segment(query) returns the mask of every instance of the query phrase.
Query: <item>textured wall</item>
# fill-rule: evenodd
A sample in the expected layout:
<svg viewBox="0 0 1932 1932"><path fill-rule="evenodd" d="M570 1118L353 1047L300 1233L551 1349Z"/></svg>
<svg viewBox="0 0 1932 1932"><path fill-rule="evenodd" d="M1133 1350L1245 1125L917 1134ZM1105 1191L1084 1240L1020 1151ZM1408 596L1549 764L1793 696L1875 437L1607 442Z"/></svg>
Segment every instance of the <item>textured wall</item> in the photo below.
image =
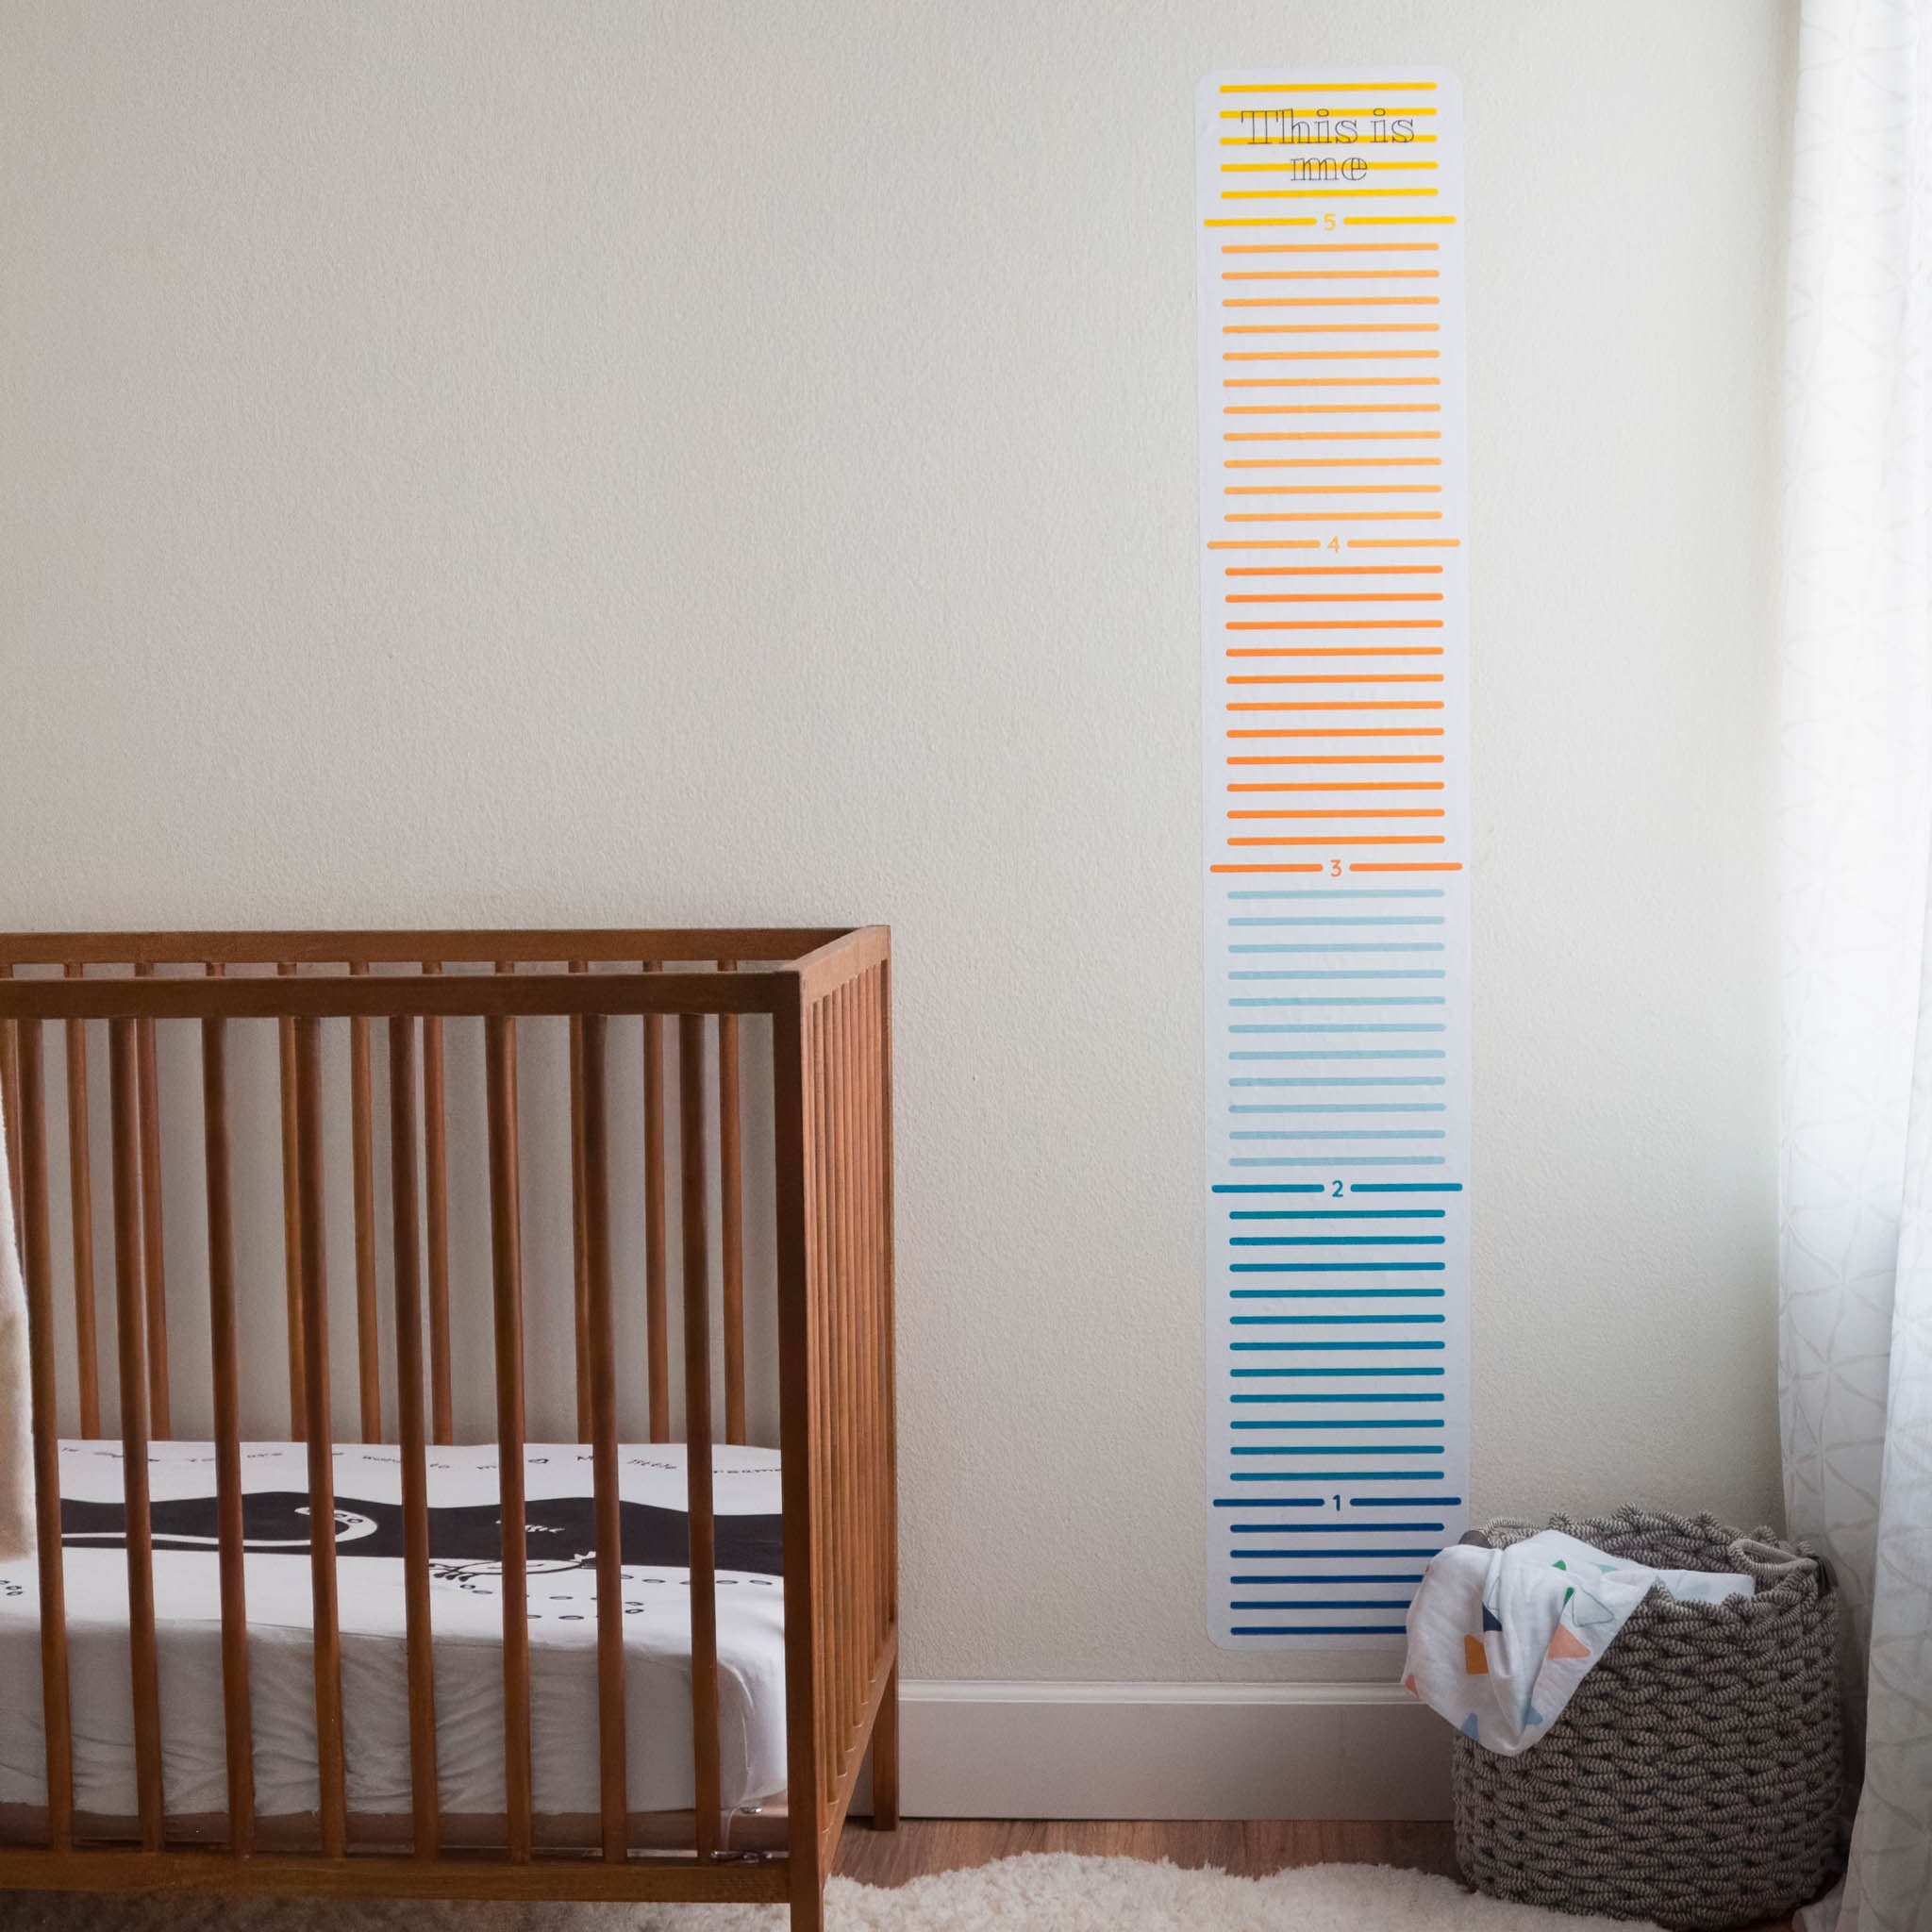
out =
<svg viewBox="0 0 1932 1932"><path fill-rule="evenodd" d="M0 918L18 924L890 920L898 946L906 1658L923 1676L1228 1676L1360 1665L1219 1656L1201 1630L1201 1091L1191 97L1211 66L1429 60L1459 69L1468 98L1476 847L1475 1504L1479 1513L1649 1498L1757 1519L1774 1507L1770 491L1790 12L1767 0L1116 5L349 0L12 0L0 13Z"/></svg>

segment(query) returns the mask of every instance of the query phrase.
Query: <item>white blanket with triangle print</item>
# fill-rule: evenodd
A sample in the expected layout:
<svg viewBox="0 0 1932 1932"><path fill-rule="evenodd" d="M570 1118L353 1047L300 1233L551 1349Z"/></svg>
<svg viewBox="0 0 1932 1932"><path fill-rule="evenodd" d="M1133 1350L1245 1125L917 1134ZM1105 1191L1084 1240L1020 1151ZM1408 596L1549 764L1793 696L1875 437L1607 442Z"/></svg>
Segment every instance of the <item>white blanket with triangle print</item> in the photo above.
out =
<svg viewBox="0 0 1932 1932"><path fill-rule="evenodd" d="M1751 1576L1728 1573L1661 1571L1627 1562L1560 1532L1545 1531L1501 1549L1458 1544L1433 1557L1408 1611L1405 1687L1480 1745L1503 1755L1514 1755L1537 1743L1638 1605L1657 1585L1682 1599L1710 1603L1755 1591Z"/></svg>

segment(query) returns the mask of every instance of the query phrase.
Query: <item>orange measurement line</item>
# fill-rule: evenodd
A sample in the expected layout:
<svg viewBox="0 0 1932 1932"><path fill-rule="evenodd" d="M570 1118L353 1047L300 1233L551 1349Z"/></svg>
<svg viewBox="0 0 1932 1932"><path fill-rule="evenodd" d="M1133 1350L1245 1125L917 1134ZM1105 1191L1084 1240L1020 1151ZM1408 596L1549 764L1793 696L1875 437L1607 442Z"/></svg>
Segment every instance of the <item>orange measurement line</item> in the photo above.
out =
<svg viewBox="0 0 1932 1932"><path fill-rule="evenodd" d="M1441 646L1316 647L1228 647L1224 655L1230 658L1439 658L1444 655Z"/></svg>
<svg viewBox="0 0 1932 1932"><path fill-rule="evenodd" d="M1223 243L1223 256L1271 254L1346 253L1440 252L1441 244L1432 242L1417 241L1382 242L1344 242L1314 243Z"/></svg>
<svg viewBox="0 0 1932 1932"><path fill-rule="evenodd" d="M1345 431L1324 429L1302 431L1224 431L1224 442L1242 443L1316 441L1325 442L1343 441L1441 440L1442 431L1430 429L1359 431ZM1338 408L1337 412L1345 412L1345 407Z"/></svg>
<svg viewBox="0 0 1932 1932"><path fill-rule="evenodd" d="M1276 190L1247 190L1223 189L1219 198L1224 202L1251 199L1320 198L1333 203L1361 198L1435 198L1441 192L1434 187L1398 188L1380 188L1325 185L1317 187Z"/></svg>
<svg viewBox="0 0 1932 1932"><path fill-rule="evenodd" d="M1242 324L1224 325L1224 336L1241 336L1322 333L1332 334L1373 334L1416 332L1440 333L1441 325L1435 323L1414 324L1393 323L1336 323L1304 325L1272 324Z"/></svg>
<svg viewBox="0 0 1932 1932"><path fill-rule="evenodd" d="M1440 386L1441 378L1436 376L1410 376L1390 377L1356 376L1352 377L1224 378L1224 387L1228 390L1299 387L1346 387L1353 388ZM1337 407L1322 412L1345 413L1376 413L1377 406L1371 404ZM1258 408L1241 412L1228 405L1226 413L1286 413ZM1393 406L1388 408L1409 408L1439 410L1439 405Z"/></svg>
<svg viewBox="0 0 1932 1932"><path fill-rule="evenodd" d="M1285 494L1314 496L1415 493L1441 494L1441 486L1438 484L1386 484L1361 485L1339 483L1324 483L1313 485L1224 485L1224 494L1230 497L1251 497Z"/></svg>
<svg viewBox="0 0 1932 1932"><path fill-rule="evenodd" d="M1389 576L1419 574L1442 575L1442 565L1316 566L1225 566L1224 573L1228 577L1338 575L1359 575Z"/></svg>
<svg viewBox="0 0 1932 1932"><path fill-rule="evenodd" d="M1357 522L1369 521L1441 521L1441 511L1372 511L1349 509L1331 512L1309 512L1230 513L1223 520L1229 524L1302 522L1334 523L1338 521Z"/></svg>
<svg viewBox="0 0 1932 1932"><path fill-rule="evenodd" d="M1214 228L1277 227L1287 225L1315 226L1314 216L1304 217L1239 218L1208 218L1204 221L1204 227Z"/></svg>
<svg viewBox="0 0 1932 1932"><path fill-rule="evenodd" d="M1441 620L1349 620L1331 623L1312 620L1285 620L1266 622L1251 621L1227 622L1225 629L1238 632L1271 631L1344 630L1348 631L1426 628L1443 628Z"/></svg>
<svg viewBox="0 0 1932 1932"><path fill-rule="evenodd" d="M1370 83L1223 84L1218 91L1224 95L1262 92L1326 95L1356 92L1382 94L1437 91L1437 83ZM1409 113L1431 112L1436 110L1410 108Z"/></svg>
<svg viewBox="0 0 1932 1932"><path fill-rule="evenodd" d="M1444 596L1440 592L1367 592L1261 593L1228 593L1225 602L1240 605L1292 603L1384 604L1393 602L1442 602Z"/></svg>
<svg viewBox="0 0 1932 1932"><path fill-rule="evenodd" d="M1459 547L1460 539L1370 540L1347 540L1348 548L1407 549L1439 547Z"/></svg>
<svg viewBox="0 0 1932 1932"><path fill-rule="evenodd" d="M1360 351L1224 351L1222 359L1225 362L1241 362L1295 360L1441 359L1440 350L1414 350L1372 349Z"/></svg>
<svg viewBox="0 0 1932 1932"><path fill-rule="evenodd" d="M1446 708L1442 701L1418 700L1339 701L1324 700L1229 701L1224 708L1228 713L1291 712L1435 712Z"/></svg>
<svg viewBox="0 0 1932 1932"><path fill-rule="evenodd" d="M1405 836L1376 835L1338 838L1321 837L1230 837L1226 841L1230 848L1254 847L1350 847L1441 846L1447 842L1442 836Z"/></svg>
<svg viewBox="0 0 1932 1932"><path fill-rule="evenodd" d="M1299 174L1301 179L1308 179L1308 167L1322 165L1315 158L1307 157L1285 162L1264 163L1222 162L1219 170L1224 175L1263 172ZM1361 159L1364 172L1437 172L1441 164L1432 160L1407 162L1369 159L1353 154L1348 159ZM1332 146L1338 143L1291 142L1241 142L1238 141L1233 144L1252 147L1259 145L1271 148L1310 146ZM1361 177L1348 176L1343 180L1351 181ZM1318 181L1332 177L1317 176Z"/></svg>
<svg viewBox="0 0 1932 1932"><path fill-rule="evenodd" d="M1441 271L1432 269L1299 269L1295 270L1223 270L1223 281L1281 280L1286 279L1374 279L1422 278L1440 279Z"/></svg>
<svg viewBox="0 0 1932 1932"><path fill-rule="evenodd" d="M1224 297L1223 309L1270 308L1287 307L1440 306L1440 298L1435 296L1343 296L1340 297Z"/></svg>
<svg viewBox="0 0 1932 1932"><path fill-rule="evenodd" d="M1442 808L1365 808L1262 810L1258 809L1230 809L1226 815L1230 822L1273 821L1335 821L1440 820L1446 816Z"/></svg>
<svg viewBox="0 0 1932 1932"><path fill-rule="evenodd" d="M1441 765L1445 761L1441 754L1402 754L1373 756L1350 754L1301 755L1232 755L1225 760L1230 767L1278 766L1305 767L1328 766ZM1247 733L1241 736L1271 735Z"/></svg>
<svg viewBox="0 0 1932 1932"><path fill-rule="evenodd" d="M1303 863L1214 863L1208 868L1211 874L1318 874L1323 870L1320 864Z"/></svg>
<svg viewBox="0 0 1932 1932"><path fill-rule="evenodd" d="M1337 414L1441 413L1440 403L1391 403L1317 404L1224 405L1224 416L1259 416ZM1281 386L1245 382L1224 385L1230 387ZM1308 432L1319 436L1329 432ZM1434 431L1414 433L1440 434Z"/></svg>
<svg viewBox="0 0 1932 1932"><path fill-rule="evenodd" d="M1224 458L1224 468L1230 471L1274 470L1285 468L1337 468L1355 469L1364 467L1441 467L1440 457L1412 456L1404 458Z"/></svg>
<svg viewBox="0 0 1932 1932"><path fill-rule="evenodd" d="M1297 674L1229 675L1225 680L1230 686L1286 685L1442 684L1444 678L1439 674Z"/></svg>
<svg viewBox="0 0 1932 1932"><path fill-rule="evenodd" d="M1349 869L1352 873L1412 873L1457 872L1463 869L1461 862L1448 861L1431 862L1420 861L1407 863L1386 862L1351 862Z"/></svg>
<svg viewBox="0 0 1932 1932"><path fill-rule="evenodd" d="M1280 727L1265 728L1242 727L1227 729L1226 737L1230 740L1282 739L1386 739L1444 736L1441 727Z"/></svg>
<svg viewBox="0 0 1932 1932"><path fill-rule="evenodd" d="M1287 550L1320 549L1320 543L1314 540L1215 540L1208 542L1207 547L1210 552L1228 550Z"/></svg>
<svg viewBox="0 0 1932 1932"><path fill-rule="evenodd" d="M1422 215L1404 217L1356 216L1351 214L1343 217L1348 225L1454 225L1458 218L1453 215Z"/></svg>
<svg viewBox="0 0 1932 1932"><path fill-rule="evenodd" d="M1322 793L1373 791L1441 791L1445 789L1441 781L1334 781L1326 783L1298 782L1251 782L1230 783L1225 789L1231 793Z"/></svg>

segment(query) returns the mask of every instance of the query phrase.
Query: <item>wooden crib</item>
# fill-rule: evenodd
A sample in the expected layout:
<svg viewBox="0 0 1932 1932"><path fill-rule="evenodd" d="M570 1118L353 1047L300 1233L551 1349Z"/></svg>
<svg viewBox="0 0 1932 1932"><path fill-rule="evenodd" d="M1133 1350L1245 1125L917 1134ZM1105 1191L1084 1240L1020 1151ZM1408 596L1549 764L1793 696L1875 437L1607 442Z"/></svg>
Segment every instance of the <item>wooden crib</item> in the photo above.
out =
<svg viewBox="0 0 1932 1932"><path fill-rule="evenodd" d="M870 1745L874 1824L896 1824L897 1753L890 947L884 927L838 930L279 932L0 935L0 1085L29 1310L44 1806L0 1806L0 1888L476 1898L789 1902L795 1926L821 1924L823 1886ZM782 1799L733 1840L721 1792L714 1381L722 1385L724 1443L747 1442L746 1160L742 1070L754 1036L769 1044L771 1320L782 1530ZM492 1341L495 1484L501 1528L501 1817L446 1819L439 1795L438 1636L432 1628L428 1463L457 1440L451 1330L485 1322ZM534 1318L573 1347L575 1440L595 1524L580 1587L593 1589L595 1719L579 1740L593 1804L575 1816L547 1813L533 1791L525 1477L525 1332ZM223 1806L206 1818L175 1816L165 1792L151 1469L183 1407L167 1328L187 1303L207 1334L218 1605ZM405 1617L395 1671L407 1679L407 1805L401 1817L370 1818L352 1807L345 1735L336 1440L330 1320L352 1321L360 1440L395 1444ZM641 1814L628 1797L626 1674L619 1412L627 1402L654 1443L685 1445L691 1809ZM312 1670L314 1811L260 1816L254 1776L242 1409L279 1394L286 1372L289 1456L307 1475L306 1596L311 1600ZM76 1807L73 1603L63 1574L62 1460L103 1434L102 1361L113 1346L118 1426L87 1454L121 1458L131 1700L133 1814L117 1820ZM519 1038L567 1062L570 1259L550 1277L525 1265L523 1210L536 1081L519 1094ZM270 1310L236 1264L238 1150L274 1163L238 1134L234 1066L249 1028L273 1093L253 1140L279 1141L281 1263ZM112 1325L96 1330L88 1054L106 1039ZM445 1063L480 1043L487 1171L468 1209L449 1178L459 1091ZM160 1174L205 1174L206 1267L168 1283ZM641 1158L617 1159L613 1127L618 1039L641 1038ZM613 1230L641 1261L642 1347L619 1347ZM453 1224L466 1210L487 1222L488 1266L474 1284L452 1280ZM161 1077L169 1030L198 1035L199 1107ZM286 1359L242 1359L237 1335L273 1319ZM49 1124L64 1112L66 1204L54 1213ZM353 1226L352 1254L329 1253L331 1223Z"/></svg>

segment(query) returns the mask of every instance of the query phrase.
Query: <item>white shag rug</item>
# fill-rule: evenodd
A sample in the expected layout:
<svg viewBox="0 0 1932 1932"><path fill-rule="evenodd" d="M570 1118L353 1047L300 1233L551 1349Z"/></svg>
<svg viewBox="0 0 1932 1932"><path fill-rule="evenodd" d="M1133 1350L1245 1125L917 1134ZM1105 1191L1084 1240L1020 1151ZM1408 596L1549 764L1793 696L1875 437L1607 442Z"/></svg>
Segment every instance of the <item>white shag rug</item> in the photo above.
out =
<svg viewBox="0 0 1932 1932"><path fill-rule="evenodd" d="M1576 1917L1474 1896L1444 1877L1380 1866L1329 1865L1292 1869L1260 1880L1136 1859L1033 1854L919 1878L901 1888L884 1890L836 1878L827 1889L827 1932L1643 1932L1628 1921ZM382 1902L221 1902L175 1896L125 1897L0 1893L0 1926L7 1932L784 1932L786 1915L776 1907L607 1905L433 1905Z"/></svg>

